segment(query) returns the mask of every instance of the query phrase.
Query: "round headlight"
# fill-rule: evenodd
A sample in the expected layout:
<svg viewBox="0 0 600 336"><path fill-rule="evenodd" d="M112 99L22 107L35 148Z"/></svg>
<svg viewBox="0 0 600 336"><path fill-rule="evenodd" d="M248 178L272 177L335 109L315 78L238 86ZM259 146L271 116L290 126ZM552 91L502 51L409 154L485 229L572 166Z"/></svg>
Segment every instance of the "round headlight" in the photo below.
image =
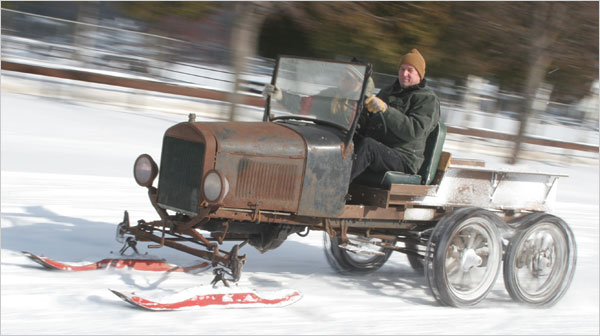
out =
<svg viewBox="0 0 600 336"><path fill-rule="evenodd" d="M229 188L227 179L224 178L219 172L215 170L210 170L207 174L204 179L203 188L204 199L210 202L214 202L221 201L227 194Z"/></svg>
<svg viewBox="0 0 600 336"><path fill-rule="evenodd" d="M136 160L134 166L134 177L137 183L141 186L150 187L158 174L158 167L150 155L146 154L141 154Z"/></svg>

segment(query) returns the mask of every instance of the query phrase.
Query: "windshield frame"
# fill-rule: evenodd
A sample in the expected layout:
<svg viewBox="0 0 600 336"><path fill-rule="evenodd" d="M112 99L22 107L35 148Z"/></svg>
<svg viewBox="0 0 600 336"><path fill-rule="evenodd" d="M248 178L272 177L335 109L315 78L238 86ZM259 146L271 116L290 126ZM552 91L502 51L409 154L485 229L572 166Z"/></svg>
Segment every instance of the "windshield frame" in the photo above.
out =
<svg viewBox="0 0 600 336"><path fill-rule="evenodd" d="M288 59L297 60L301 60L331 64L348 65L364 67L365 71L363 77L360 89L359 97L356 103L355 109L351 114L352 119L347 128L325 119L320 119L316 116L312 118L291 114L289 115L275 116L271 114L272 101L269 95L266 100L263 121L290 120L297 120L316 123L329 126L338 129L344 133L344 152L352 146L350 146L357 124L358 120L363 109L365 96L364 95L367 88L367 84L372 74L372 65L369 63L336 61L313 58L280 55L277 60L271 80L271 85L276 85L279 71L282 60Z"/></svg>

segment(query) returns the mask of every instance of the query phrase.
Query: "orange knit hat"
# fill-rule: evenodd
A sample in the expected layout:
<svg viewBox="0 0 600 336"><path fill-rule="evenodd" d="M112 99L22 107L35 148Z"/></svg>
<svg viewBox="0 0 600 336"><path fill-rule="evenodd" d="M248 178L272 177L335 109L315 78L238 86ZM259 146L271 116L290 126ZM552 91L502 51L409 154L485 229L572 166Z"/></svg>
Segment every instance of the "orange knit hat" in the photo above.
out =
<svg viewBox="0 0 600 336"><path fill-rule="evenodd" d="M423 57L417 49L412 49L410 52L403 56L401 60L399 65L406 64L412 65L416 69L420 76L422 81L425 75L426 63Z"/></svg>

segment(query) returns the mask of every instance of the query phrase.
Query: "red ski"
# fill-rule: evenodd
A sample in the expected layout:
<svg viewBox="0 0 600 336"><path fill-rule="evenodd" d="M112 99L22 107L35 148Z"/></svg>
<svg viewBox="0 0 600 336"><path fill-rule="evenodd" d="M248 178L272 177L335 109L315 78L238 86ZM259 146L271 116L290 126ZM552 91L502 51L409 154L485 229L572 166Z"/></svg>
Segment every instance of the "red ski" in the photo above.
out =
<svg viewBox="0 0 600 336"><path fill-rule="evenodd" d="M169 264L163 260L149 259L112 259L108 258L94 263L82 265L73 265L67 264L42 256L38 256L30 252L22 251L23 254L44 267L49 269L69 271L84 271L114 268L118 269L125 268L131 268L135 270L165 272L197 272L209 267L210 263L206 262L196 265L185 267Z"/></svg>
<svg viewBox="0 0 600 336"><path fill-rule="evenodd" d="M146 309L156 311L181 310L197 309L205 307L222 308L239 308L262 307L282 307L296 302L303 297L298 291L290 290L282 290L265 295L261 295L252 290L244 290L229 288L222 290L218 290L212 289L207 292L200 290L201 294L186 294L182 293L166 298L161 298L159 302L143 298L138 296L134 293L127 295L115 290L109 289L113 293L125 301L135 306ZM194 292L187 289L187 293Z"/></svg>

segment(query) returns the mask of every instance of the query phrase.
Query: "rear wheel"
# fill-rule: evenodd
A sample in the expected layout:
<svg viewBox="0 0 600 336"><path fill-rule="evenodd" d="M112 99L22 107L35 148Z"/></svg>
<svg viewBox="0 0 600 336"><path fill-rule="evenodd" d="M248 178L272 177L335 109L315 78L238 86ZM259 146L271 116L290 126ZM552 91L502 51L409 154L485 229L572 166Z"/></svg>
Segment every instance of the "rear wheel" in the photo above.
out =
<svg viewBox="0 0 600 336"><path fill-rule="evenodd" d="M538 213L528 216L522 225L522 229L513 236L508 247L504 263L504 280L506 288L513 300L527 304L541 306L550 306L554 304L562 297L569 287L574 274L576 263L576 245L573 233L563 220L555 216L543 213Z"/></svg>
<svg viewBox="0 0 600 336"><path fill-rule="evenodd" d="M498 229L502 222L500 218L487 210L469 207L457 210L442 218L435 227L428 243L425 261L425 274L433 294L437 301L445 305L460 307L475 305L485 298L493 286L499 273L502 259L502 246Z"/></svg>
<svg viewBox="0 0 600 336"><path fill-rule="evenodd" d="M340 236L331 237L326 233L323 235L326 259L333 269L342 274L351 274L355 275L362 274L367 274L378 270L389 258L393 250L371 244L377 242L383 242L382 240L357 236L353 235L348 235L350 245L346 248L340 247L343 243ZM385 241L387 243L393 244L393 242Z"/></svg>

